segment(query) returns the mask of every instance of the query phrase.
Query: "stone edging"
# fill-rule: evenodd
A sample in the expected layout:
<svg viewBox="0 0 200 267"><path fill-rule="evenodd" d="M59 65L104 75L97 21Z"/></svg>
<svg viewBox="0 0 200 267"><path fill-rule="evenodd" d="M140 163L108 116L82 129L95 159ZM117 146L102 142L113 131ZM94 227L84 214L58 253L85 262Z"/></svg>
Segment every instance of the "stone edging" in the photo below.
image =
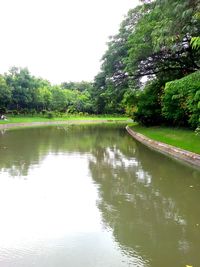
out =
<svg viewBox="0 0 200 267"><path fill-rule="evenodd" d="M200 155L195 153L184 150L167 144L150 139L147 137L130 129L127 125L126 128L126 129L129 134L138 141L151 148L155 150L170 156L175 158L186 162L196 166L199 167L200 167Z"/></svg>

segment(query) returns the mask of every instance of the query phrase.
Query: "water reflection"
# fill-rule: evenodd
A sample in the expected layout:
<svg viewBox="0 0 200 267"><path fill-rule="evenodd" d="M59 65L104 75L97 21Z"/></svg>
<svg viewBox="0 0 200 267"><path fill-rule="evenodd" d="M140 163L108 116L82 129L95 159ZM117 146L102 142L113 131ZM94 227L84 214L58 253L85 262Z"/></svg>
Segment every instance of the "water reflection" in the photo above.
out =
<svg viewBox="0 0 200 267"><path fill-rule="evenodd" d="M79 143L80 137L80 131L84 130L86 126L80 126L78 130L75 126L68 127L66 126L61 127L57 127L36 128L22 129L18 129L11 131L7 131L0 139L0 168L1 172L9 172L10 176L15 177L24 177L28 176L29 168L32 166L36 165L36 167L39 162L43 161L46 156L51 153L55 154L69 152L75 152L82 153L89 152L91 148L94 144L90 134L91 130L83 132L81 137L81 141Z"/></svg>
<svg viewBox="0 0 200 267"><path fill-rule="evenodd" d="M200 214L198 206L200 199L200 172L179 163L150 150L136 142L128 136L123 128L116 126L94 126L85 126L34 128L23 130L8 131L0 136L0 208L1 212L0 233L0 266L16 266L67 266L111 266L124 267L131 266L148 267L183 266L187 264L195 266L200 265L200 261L198 253L200 238ZM18 255L20 259L15 265L16 259L9 259Z"/></svg>
<svg viewBox="0 0 200 267"><path fill-rule="evenodd" d="M198 171L191 169L157 153L152 151L137 143L131 142L125 149L120 143L104 149L96 155L95 159L90 161L90 169L93 178L99 186L100 199L98 205L104 219L104 223L112 230L115 238L122 247L125 252L134 255L135 251L140 254L142 258L150 261L151 266L183 266L188 262L193 263L196 267L200 262L198 252L200 237L200 230L199 226L200 218L200 214L198 205L200 188L200 175ZM164 259L167 259L166 265Z"/></svg>

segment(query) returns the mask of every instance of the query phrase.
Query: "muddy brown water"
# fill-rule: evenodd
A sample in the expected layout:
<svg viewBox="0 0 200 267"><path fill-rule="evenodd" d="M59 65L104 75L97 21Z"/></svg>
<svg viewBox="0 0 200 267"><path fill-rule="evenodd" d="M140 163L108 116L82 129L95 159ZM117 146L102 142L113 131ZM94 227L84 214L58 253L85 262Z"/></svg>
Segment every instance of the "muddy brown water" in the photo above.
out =
<svg viewBox="0 0 200 267"><path fill-rule="evenodd" d="M189 265L196 267L200 266L200 256L199 252L200 244L200 171L151 150L133 140L122 125L102 125L74 126L66 125L0 131L0 266L5 267L65 267L126 267L130 266L141 267L179 267Z"/></svg>

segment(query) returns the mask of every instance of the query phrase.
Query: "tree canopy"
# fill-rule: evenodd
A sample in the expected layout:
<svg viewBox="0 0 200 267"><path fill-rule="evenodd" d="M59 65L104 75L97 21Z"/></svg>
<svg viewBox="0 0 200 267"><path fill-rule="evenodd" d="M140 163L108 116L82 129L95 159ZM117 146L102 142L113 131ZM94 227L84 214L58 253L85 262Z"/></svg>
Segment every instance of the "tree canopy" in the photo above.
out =
<svg viewBox="0 0 200 267"><path fill-rule="evenodd" d="M51 85L48 81L32 76L27 69L13 67L5 74L0 76L0 108L13 110L17 113L26 111L41 112L45 111L66 112L72 113L77 112L93 113L97 114L102 113L127 113L132 116L136 120L145 124L169 123L170 119L170 108L167 116L165 106L169 99L165 95L169 95L175 91L174 87L165 84L185 77L200 70L200 0L141 0L139 5L135 8L130 10L124 18L120 25L119 30L115 35L110 37L107 45L107 49L102 57L101 64L101 70L95 77L93 83L84 81L78 82L66 81L59 85ZM194 120L185 118L184 121L188 123L192 120L192 127L199 125L199 113L195 111L195 116L190 115ZM193 85L192 79L188 79L191 83L190 90ZM195 107L199 110L199 104ZM169 101L173 102L174 98ZM189 97L197 97L193 95Z"/></svg>
<svg viewBox="0 0 200 267"><path fill-rule="evenodd" d="M161 96L164 92L163 88L167 82L182 78L200 69L200 46L198 45L200 33L200 22L199 18L200 0L151 0L147 1L143 0L139 6L134 9L130 10L120 26L118 34L110 38L107 50L102 58L102 63L101 72L95 77L95 89L99 98L109 95L113 102L115 98L118 104L115 108L121 103L123 109L129 107L129 111L134 112L134 118L141 122L156 123L162 121L162 98ZM108 107L105 97L100 101L104 103L104 111ZM148 80L152 81L145 86L141 83ZM154 114L154 116L149 117L148 114Z"/></svg>

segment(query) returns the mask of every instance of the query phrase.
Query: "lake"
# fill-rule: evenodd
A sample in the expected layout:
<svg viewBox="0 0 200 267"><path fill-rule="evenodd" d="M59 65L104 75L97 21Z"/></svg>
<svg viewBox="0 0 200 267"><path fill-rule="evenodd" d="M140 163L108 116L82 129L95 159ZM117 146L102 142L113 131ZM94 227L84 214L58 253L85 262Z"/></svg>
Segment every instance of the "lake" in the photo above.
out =
<svg viewBox="0 0 200 267"><path fill-rule="evenodd" d="M121 267L184 267L188 265L195 267L200 266L200 257L199 253L200 243L200 171L149 149L134 140L126 131L123 125L93 125L69 126L68 125L0 131L0 266L5 267Z"/></svg>

